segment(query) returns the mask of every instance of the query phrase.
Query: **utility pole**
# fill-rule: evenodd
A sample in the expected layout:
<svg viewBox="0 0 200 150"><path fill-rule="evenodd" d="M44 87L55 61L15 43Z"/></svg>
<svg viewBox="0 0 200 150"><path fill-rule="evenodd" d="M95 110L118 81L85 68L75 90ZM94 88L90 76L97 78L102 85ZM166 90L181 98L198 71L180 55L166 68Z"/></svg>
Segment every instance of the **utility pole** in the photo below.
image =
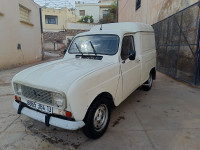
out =
<svg viewBox="0 0 200 150"><path fill-rule="evenodd" d="M120 0L116 0L117 5L116 12L116 22L118 22L118 1Z"/></svg>

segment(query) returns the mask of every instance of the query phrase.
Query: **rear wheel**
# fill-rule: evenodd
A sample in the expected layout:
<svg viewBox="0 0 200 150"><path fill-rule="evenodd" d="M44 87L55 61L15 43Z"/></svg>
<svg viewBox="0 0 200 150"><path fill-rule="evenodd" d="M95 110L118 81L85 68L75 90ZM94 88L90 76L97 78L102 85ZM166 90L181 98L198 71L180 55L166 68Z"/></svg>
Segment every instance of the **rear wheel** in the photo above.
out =
<svg viewBox="0 0 200 150"><path fill-rule="evenodd" d="M149 76L148 80L142 85L143 90L145 91L149 91L151 89L153 82L153 77L151 72L149 75Z"/></svg>
<svg viewBox="0 0 200 150"><path fill-rule="evenodd" d="M86 136L90 138L96 139L102 136L105 132L109 123L110 117L110 106L107 99L103 98L99 98L94 102L89 110L85 119L84 120L86 125L84 126L83 130Z"/></svg>

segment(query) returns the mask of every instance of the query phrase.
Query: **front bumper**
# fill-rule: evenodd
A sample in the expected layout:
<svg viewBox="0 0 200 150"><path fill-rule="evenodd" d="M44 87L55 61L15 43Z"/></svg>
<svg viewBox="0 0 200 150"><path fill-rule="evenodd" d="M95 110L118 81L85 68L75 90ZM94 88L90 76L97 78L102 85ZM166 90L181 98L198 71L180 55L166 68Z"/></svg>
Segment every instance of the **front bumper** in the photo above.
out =
<svg viewBox="0 0 200 150"><path fill-rule="evenodd" d="M28 108L29 107L24 107L20 110L21 112L21 113L29 117L44 123L47 124L51 125L65 129L72 130L76 130L83 127L86 124L82 121L71 121L62 119L52 116L48 115L44 113L39 112ZM13 103L13 107L17 110L19 109L19 102L18 104L15 100Z"/></svg>

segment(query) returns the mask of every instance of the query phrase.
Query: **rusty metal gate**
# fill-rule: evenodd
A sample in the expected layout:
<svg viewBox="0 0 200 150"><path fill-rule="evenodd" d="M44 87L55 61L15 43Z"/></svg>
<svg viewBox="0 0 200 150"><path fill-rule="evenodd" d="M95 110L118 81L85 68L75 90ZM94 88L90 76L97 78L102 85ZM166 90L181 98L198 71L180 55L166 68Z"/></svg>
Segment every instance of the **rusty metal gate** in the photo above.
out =
<svg viewBox="0 0 200 150"><path fill-rule="evenodd" d="M175 78L182 80L191 84L196 85L200 84L200 51L199 47L200 31L200 2L196 3L183 10L153 25L155 32L156 41L157 55L157 70L169 75Z"/></svg>

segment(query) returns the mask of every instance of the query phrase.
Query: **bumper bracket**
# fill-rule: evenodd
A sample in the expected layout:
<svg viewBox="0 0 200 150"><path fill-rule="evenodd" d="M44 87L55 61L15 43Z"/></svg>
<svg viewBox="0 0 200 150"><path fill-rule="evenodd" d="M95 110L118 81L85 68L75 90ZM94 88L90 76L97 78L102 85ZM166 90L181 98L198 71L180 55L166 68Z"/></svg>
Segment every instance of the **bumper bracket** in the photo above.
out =
<svg viewBox="0 0 200 150"><path fill-rule="evenodd" d="M51 116L47 114L45 116L45 124L46 126L50 126L49 121Z"/></svg>
<svg viewBox="0 0 200 150"><path fill-rule="evenodd" d="M19 114L21 114L22 108L23 110L24 104L21 102L19 102L19 106L17 112Z"/></svg>

